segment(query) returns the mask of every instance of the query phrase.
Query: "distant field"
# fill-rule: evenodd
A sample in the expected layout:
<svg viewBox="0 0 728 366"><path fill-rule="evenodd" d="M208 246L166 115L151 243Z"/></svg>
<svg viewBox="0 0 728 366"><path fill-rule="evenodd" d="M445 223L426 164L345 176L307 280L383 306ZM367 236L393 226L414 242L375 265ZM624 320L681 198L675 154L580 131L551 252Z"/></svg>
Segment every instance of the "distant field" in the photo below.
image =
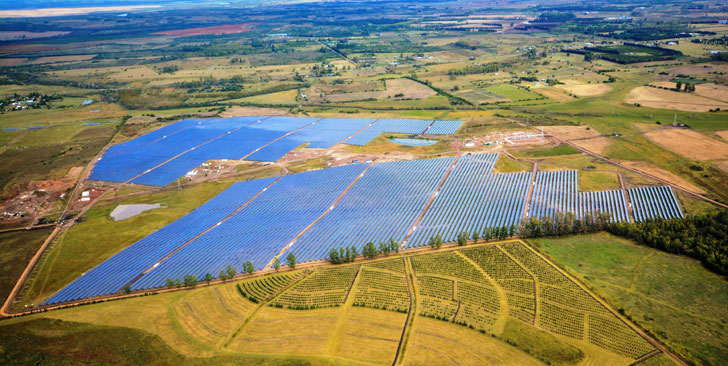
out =
<svg viewBox="0 0 728 366"><path fill-rule="evenodd" d="M243 23L241 24L232 24L216 26L192 28L159 32L155 34L158 34L181 37L187 36L206 35L215 35L232 34L250 32L257 23Z"/></svg>
<svg viewBox="0 0 728 366"><path fill-rule="evenodd" d="M625 103L635 104L639 104L646 107L653 108L675 109L684 111L697 112L706 112L712 109L719 108L724 109L728 108L728 104L723 102L687 93L648 87L637 87L630 92L625 99Z"/></svg>

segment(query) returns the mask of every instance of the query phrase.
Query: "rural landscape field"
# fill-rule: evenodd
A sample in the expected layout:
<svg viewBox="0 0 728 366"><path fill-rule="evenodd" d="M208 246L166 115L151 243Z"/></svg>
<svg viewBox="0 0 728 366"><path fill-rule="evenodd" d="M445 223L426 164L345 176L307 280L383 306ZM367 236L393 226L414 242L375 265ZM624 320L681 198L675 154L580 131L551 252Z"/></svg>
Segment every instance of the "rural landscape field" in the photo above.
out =
<svg viewBox="0 0 728 366"><path fill-rule="evenodd" d="M24 0L0 6L0 360L3 365L418 365L704 366L728 364L728 6L716 1L356 1L238 1L228 2Z"/></svg>

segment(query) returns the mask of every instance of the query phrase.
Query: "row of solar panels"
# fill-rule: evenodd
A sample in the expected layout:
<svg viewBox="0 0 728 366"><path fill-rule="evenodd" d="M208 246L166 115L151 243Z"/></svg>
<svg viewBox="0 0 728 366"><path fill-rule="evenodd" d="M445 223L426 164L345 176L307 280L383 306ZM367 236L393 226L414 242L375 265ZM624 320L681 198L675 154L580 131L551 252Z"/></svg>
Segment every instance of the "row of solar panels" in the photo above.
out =
<svg viewBox="0 0 728 366"><path fill-rule="evenodd" d="M454 133L462 122L457 121L406 120L339 118L327 118L271 117L253 116L216 119L200 119L184 120L164 127L127 142L111 146L94 167L88 179L159 186L168 185L208 160L215 159L243 159L255 161L276 161L295 148L307 143L309 148L328 148L338 143L364 145L383 132L408 133L447 134Z"/></svg>
<svg viewBox="0 0 728 366"><path fill-rule="evenodd" d="M498 154L483 154L420 160L352 165L237 183L189 214L137 242L88 272L45 302L54 303L114 293L129 283L134 290L163 286L167 279L179 279L191 273L201 279L207 272L216 277L220 270L232 264L240 272L245 261L251 261L256 269L266 268L276 255L294 253L301 263L325 259L330 249L353 245L360 249L367 243L393 239L400 242L408 237L407 247L425 246L431 237L439 235L446 241L454 241L458 233L520 224L525 208L529 184L534 180L531 217L542 217L556 213L575 212L587 213L610 212L615 220L626 219L626 213L620 205L621 191L591 192L576 192L576 171L527 173L492 173ZM630 190L637 220L653 217L673 218L682 215L671 191L665 186ZM419 223L416 222L431 199L431 203Z"/></svg>

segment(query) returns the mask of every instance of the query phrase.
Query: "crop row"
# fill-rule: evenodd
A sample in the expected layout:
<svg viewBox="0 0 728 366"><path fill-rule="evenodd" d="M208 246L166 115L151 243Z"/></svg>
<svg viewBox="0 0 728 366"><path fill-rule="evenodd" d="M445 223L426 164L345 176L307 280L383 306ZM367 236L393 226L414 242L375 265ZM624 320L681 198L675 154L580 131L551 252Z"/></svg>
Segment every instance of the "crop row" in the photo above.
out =
<svg viewBox="0 0 728 366"><path fill-rule="evenodd" d="M238 289L243 296L248 298L255 303L267 301L274 296L284 288L300 277L300 274L294 275L283 274L281 275L266 276L264 277L242 282L238 284Z"/></svg>
<svg viewBox="0 0 728 366"><path fill-rule="evenodd" d="M409 307L410 297L409 290L405 276L375 269L369 269L367 265L362 268L354 299L354 303L361 306L393 310L402 312L406 312ZM390 262L399 262L400 266L404 267L402 260L394 260Z"/></svg>
<svg viewBox="0 0 728 366"><path fill-rule="evenodd" d="M465 259L455 252L451 251L449 252L436 253L425 255L420 255L412 257L413 268L417 274L438 274L462 279L477 283L487 283L487 280L480 271Z"/></svg>
<svg viewBox="0 0 728 366"><path fill-rule="evenodd" d="M345 266L318 270L291 288L281 294L276 300L274 305L281 307L285 306L294 309L307 309L323 307L337 306L343 304L359 269L359 266Z"/></svg>

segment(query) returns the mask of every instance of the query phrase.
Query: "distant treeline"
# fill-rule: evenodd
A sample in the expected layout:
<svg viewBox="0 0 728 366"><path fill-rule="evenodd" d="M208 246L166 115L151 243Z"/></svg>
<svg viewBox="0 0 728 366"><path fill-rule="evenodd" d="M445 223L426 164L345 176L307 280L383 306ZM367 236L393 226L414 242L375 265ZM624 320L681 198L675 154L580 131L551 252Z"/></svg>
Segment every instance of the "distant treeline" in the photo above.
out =
<svg viewBox="0 0 728 366"><path fill-rule="evenodd" d="M612 62L622 64L627 64L641 62L646 62L674 60L683 54L679 51L665 48L641 45L633 43L625 42L624 45L611 47L585 47L582 49L566 49L561 51L567 53L580 54L585 56L585 60L590 61L597 59L601 59ZM648 55L631 55L626 53L626 51L634 51L650 54Z"/></svg>
<svg viewBox="0 0 728 366"><path fill-rule="evenodd" d="M448 75L458 75L479 74L495 72L499 71L499 64L495 63L489 63L491 64L473 65L468 65L463 68L459 69L452 69L448 71Z"/></svg>

